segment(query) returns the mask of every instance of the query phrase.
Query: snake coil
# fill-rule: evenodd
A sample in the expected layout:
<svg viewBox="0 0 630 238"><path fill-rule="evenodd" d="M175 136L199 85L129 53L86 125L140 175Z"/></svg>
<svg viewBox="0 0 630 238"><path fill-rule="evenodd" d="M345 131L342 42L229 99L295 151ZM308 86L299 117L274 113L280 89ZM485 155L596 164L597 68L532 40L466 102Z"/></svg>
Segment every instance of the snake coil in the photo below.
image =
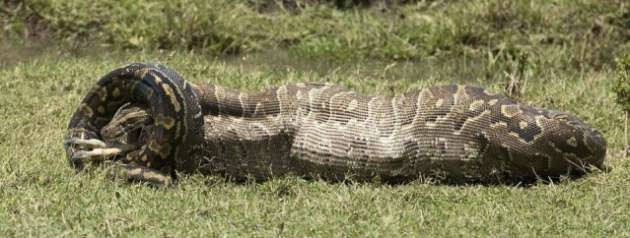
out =
<svg viewBox="0 0 630 238"><path fill-rule="evenodd" d="M80 170L86 165L82 158L86 152L81 144L76 141L95 141L98 145L102 140L101 129L110 121L120 107L127 103L133 103L145 106L152 118L153 128L148 136L149 141L140 148L137 153L130 153L134 158L126 158L134 163L125 163L129 170L135 169L139 177L144 173L157 172L173 176L175 170L183 170L194 165L186 164L186 157L191 156L194 150L199 148L203 140L203 134L199 133L203 126L203 117L195 89L173 70L163 65L157 65L141 63L134 63L114 70L100 79L84 98L70 120L64 146L69 160L72 166Z"/></svg>

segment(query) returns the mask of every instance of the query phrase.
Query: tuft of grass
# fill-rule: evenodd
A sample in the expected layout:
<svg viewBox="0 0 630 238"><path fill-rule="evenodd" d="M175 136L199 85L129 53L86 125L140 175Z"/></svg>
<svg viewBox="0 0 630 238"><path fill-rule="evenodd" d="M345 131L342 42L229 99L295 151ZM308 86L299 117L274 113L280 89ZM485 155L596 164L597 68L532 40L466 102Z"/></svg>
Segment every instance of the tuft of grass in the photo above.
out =
<svg viewBox="0 0 630 238"><path fill-rule="evenodd" d="M630 112L630 54L621 55L617 60L615 75L616 81L613 90L617 94L616 102L622 107L625 112Z"/></svg>
<svg viewBox="0 0 630 238"><path fill-rule="evenodd" d="M621 106L624 113L624 139L625 141L624 152L626 158L629 150L628 139L628 115L630 112L630 54L625 54L620 56L616 61L616 68L615 75L616 80L613 88L612 89L616 94L616 103Z"/></svg>

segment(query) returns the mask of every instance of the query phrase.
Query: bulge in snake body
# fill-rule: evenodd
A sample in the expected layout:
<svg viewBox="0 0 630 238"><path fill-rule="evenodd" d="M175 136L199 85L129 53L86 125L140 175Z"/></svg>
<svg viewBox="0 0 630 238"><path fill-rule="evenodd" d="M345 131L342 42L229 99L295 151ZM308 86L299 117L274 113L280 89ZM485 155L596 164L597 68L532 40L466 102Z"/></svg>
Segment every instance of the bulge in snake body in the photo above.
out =
<svg viewBox="0 0 630 238"><path fill-rule="evenodd" d="M606 149L606 142L600 133L572 115L528 106L506 97L491 94L478 87L453 85L433 87L393 97L365 96L336 86L326 85L296 84L250 94L213 86L196 87L204 115L204 132L205 142L198 154L187 158L204 174L227 174L233 176L246 176L265 177L288 174L314 176L339 179L349 175L358 180L369 179L375 176L386 178L414 178L420 175L435 175L458 179L479 179L501 177L511 178L556 176L569 173L582 173L590 166L602 168Z"/></svg>

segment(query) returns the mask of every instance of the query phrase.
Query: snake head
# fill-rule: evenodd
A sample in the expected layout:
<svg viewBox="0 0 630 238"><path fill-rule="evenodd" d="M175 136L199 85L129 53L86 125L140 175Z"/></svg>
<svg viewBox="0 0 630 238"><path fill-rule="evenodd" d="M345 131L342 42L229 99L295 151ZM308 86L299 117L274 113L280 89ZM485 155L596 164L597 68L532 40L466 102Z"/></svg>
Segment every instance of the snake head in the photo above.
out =
<svg viewBox="0 0 630 238"><path fill-rule="evenodd" d="M152 133L153 121L148 112L139 105L124 104L116 113L111 121L100 130L100 133L104 141L109 144L129 145L139 149L141 145L148 143L147 137Z"/></svg>

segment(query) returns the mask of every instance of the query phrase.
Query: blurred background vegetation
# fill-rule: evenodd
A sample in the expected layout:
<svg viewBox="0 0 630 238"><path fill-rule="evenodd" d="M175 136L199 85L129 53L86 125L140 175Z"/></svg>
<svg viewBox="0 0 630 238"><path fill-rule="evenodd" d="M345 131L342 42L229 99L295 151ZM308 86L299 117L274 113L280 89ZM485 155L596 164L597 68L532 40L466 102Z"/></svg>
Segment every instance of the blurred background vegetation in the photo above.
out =
<svg viewBox="0 0 630 238"><path fill-rule="evenodd" d="M613 64L614 55L630 50L630 3L624 0L535 0L513 1L490 0L474 1L411 1L337 0L333 1L315 0L160 0L105 0L101 1L65 0L3 0L0 18L3 34L6 38L21 39L29 38L44 39L53 38L72 45L105 46L123 49L195 50L214 55L232 55L271 49L283 49L298 57L324 57L339 60L373 59L396 60L418 60L430 57L470 57L494 60L499 59L514 60L527 51L527 60L541 67L560 65L576 70Z"/></svg>

